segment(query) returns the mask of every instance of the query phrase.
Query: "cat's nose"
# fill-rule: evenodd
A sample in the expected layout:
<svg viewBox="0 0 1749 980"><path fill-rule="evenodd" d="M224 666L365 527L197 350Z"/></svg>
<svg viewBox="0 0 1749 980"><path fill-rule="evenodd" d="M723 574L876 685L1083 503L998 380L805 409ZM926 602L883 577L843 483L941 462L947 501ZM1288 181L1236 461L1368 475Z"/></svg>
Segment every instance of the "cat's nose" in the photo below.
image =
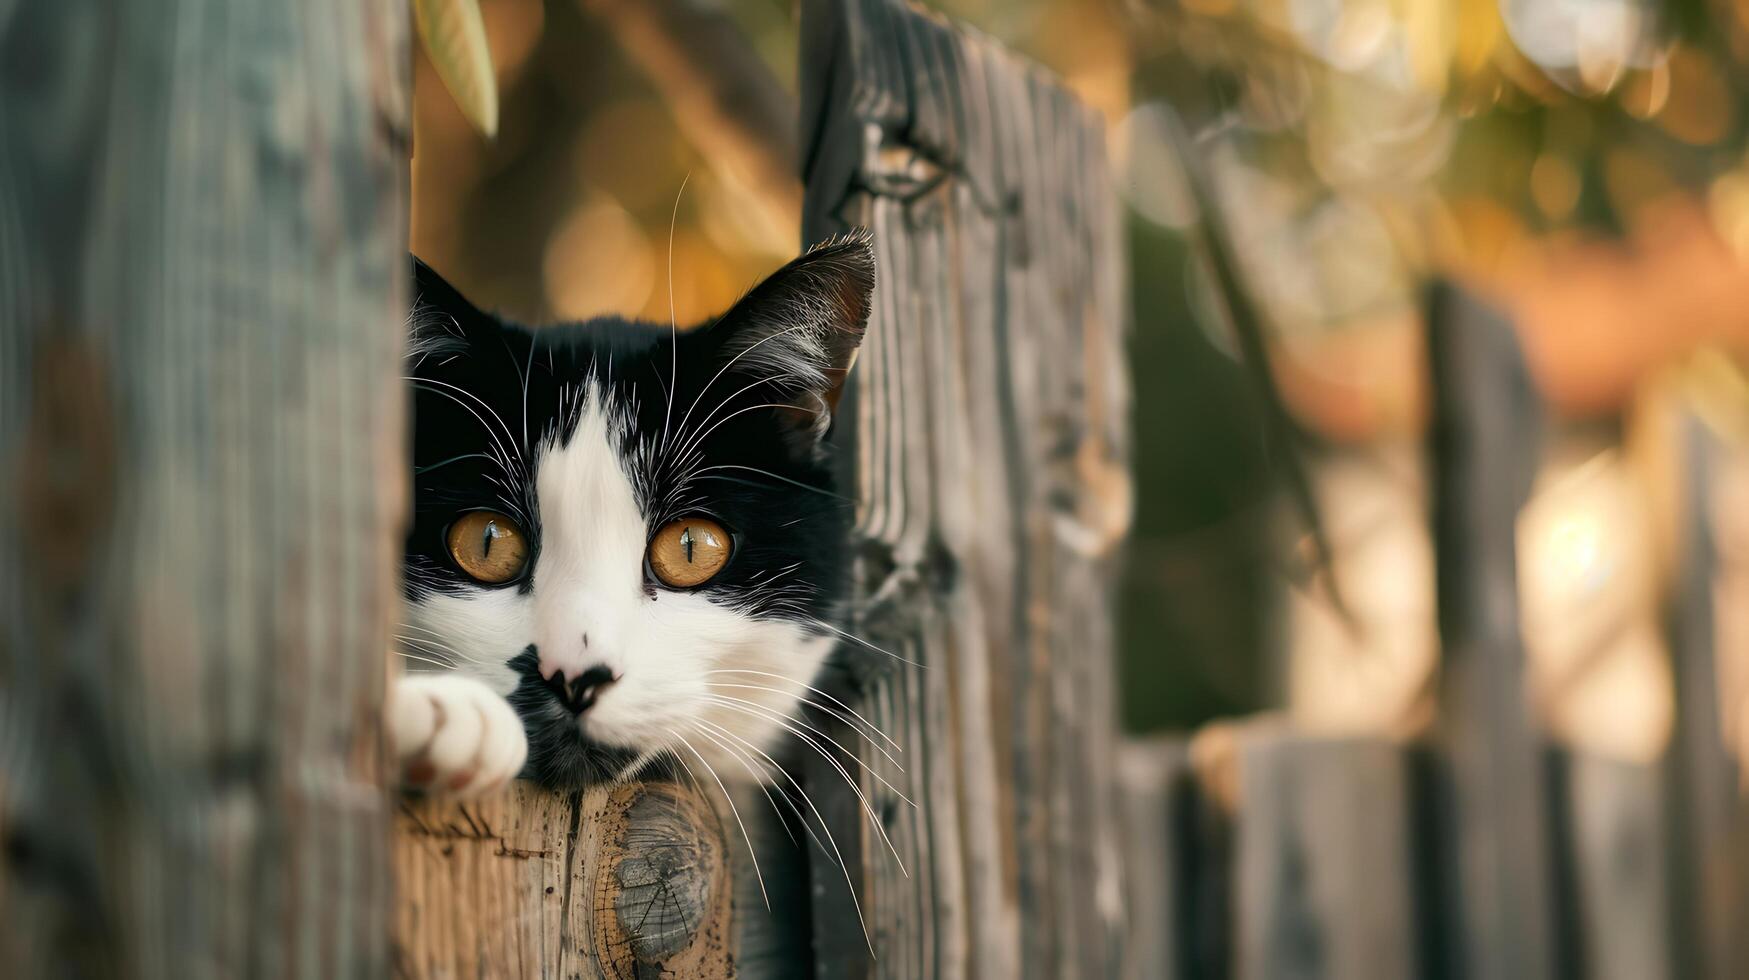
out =
<svg viewBox="0 0 1749 980"><path fill-rule="evenodd" d="M583 671L574 678L569 678L562 672L557 672L547 681L547 685L554 693L560 702L574 714L581 714L593 705L601 692L620 678L609 668L598 664Z"/></svg>

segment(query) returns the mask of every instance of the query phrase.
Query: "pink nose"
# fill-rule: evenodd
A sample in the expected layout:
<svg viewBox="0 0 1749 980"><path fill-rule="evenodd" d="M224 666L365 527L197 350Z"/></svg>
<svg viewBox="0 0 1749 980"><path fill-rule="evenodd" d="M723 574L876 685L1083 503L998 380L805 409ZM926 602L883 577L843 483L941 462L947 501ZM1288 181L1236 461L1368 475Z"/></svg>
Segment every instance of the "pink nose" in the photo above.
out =
<svg viewBox="0 0 1749 980"><path fill-rule="evenodd" d="M591 653L591 641L589 632L582 632L579 646L573 647L562 643L554 645L539 644L538 667L541 678L549 682L560 676L576 678L595 666L605 667L598 656Z"/></svg>

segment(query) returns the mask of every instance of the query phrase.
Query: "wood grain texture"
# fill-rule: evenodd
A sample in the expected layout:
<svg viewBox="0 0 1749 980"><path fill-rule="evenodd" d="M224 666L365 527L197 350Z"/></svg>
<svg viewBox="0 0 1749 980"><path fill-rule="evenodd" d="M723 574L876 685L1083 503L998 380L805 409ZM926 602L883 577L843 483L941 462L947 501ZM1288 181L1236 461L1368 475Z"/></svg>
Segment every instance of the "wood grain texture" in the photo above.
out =
<svg viewBox="0 0 1749 980"><path fill-rule="evenodd" d="M809 0L802 5L803 57L804 237L811 242L859 225L874 230L879 273L871 323L837 430L857 490L859 602L853 631L882 652L852 647L848 682L865 714L904 748L890 760L861 741L855 787L818 755L806 778L836 840L852 842L849 873L815 860L816 969L821 976L1106 976L1117 968L1123 894L1115 829L1109 607L1115 552L1129 519L1124 257L1099 121L1049 76L982 37L892 0ZM857 744L847 724L830 729L846 745Z"/></svg>
<svg viewBox="0 0 1749 980"><path fill-rule="evenodd" d="M389 968L387 814L377 722L406 486L400 471L404 399L397 378L405 307L408 12L392 0L237 5L226 0L141 0L0 5L0 604L0 975L47 976L381 978Z"/></svg>
<svg viewBox="0 0 1749 980"><path fill-rule="evenodd" d="M1548 758L1545 743L1530 715L1518 618L1516 524L1539 458L1540 411L1512 327L1501 316L1451 287L1435 288L1429 308L1428 344L1433 394L1432 417L1433 512L1439 630L1442 648L1438 733L1439 757L1434 810L1441 822L1440 910L1450 937L1444 944L1446 976L1491 977L1551 976L1559 969L1551 825L1548 810Z"/></svg>
<svg viewBox="0 0 1749 980"><path fill-rule="evenodd" d="M724 844L708 802L691 789L669 782L639 782L561 795L519 781L508 794L465 804L435 801L406 801L396 823L395 866L400 893L396 917L396 973L407 977L723 977L732 975L729 880L724 869Z"/></svg>

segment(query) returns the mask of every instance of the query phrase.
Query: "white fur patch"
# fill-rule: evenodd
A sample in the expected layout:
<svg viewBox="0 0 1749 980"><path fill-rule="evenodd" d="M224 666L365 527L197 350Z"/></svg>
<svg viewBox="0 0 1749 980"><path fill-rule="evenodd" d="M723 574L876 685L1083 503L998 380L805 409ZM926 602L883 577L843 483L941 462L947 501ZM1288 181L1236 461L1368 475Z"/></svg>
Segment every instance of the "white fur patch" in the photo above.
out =
<svg viewBox="0 0 1749 980"><path fill-rule="evenodd" d="M385 709L385 726L394 756L414 783L435 792L464 797L484 794L502 787L517 775L527 756L528 747L522 723L507 702L473 678L451 674L425 674L401 677L391 686Z"/></svg>

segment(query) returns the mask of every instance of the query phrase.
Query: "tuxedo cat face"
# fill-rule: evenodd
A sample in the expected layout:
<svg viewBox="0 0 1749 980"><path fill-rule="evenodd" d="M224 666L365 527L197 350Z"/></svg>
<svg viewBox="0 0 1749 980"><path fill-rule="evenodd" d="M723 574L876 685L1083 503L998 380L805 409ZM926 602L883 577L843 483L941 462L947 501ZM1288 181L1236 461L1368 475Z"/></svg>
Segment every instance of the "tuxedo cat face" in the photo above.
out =
<svg viewBox="0 0 1749 980"><path fill-rule="evenodd" d="M759 755L782 735L832 647L848 569L849 502L835 489L821 439L863 333L875 274L869 240L860 234L819 246L771 276L717 320L689 331L610 318L527 330L473 307L433 271L415 260L416 294L408 365L414 396L414 517L405 552L406 601L400 637L409 656L477 677L511 700L530 738L526 775L562 787L622 776L667 752L728 774L762 767Z"/></svg>

